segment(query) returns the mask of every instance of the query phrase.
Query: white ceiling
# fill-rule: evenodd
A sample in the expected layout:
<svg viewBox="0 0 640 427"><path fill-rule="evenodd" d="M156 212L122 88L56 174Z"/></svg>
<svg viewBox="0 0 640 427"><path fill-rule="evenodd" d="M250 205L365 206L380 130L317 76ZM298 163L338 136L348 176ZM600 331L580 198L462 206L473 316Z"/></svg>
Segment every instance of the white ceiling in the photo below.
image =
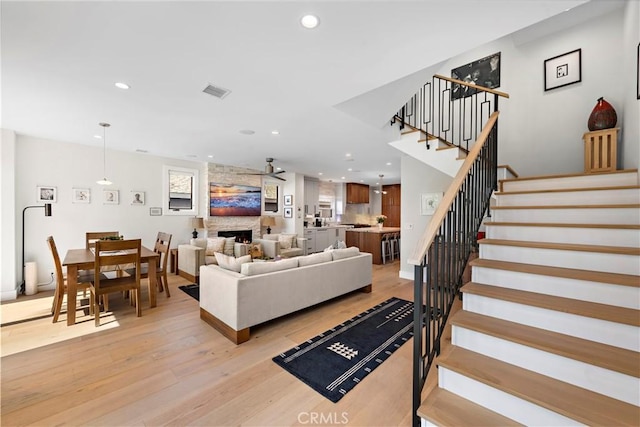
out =
<svg viewBox="0 0 640 427"><path fill-rule="evenodd" d="M227 164L263 170L266 157L275 157L274 166L326 180L374 183L382 173L386 184L400 181L400 154L386 144L394 138L387 121L429 75L418 73L451 57L545 19L586 1L576 0L279 1L115 2L17 2L1 1L2 127L25 135L102 147L95 134L103 134L98 122L109 122L107 148L128 151L145 150L154 155ZM210 83L232 91L222 101L201 92ZM320 27L307 31L298 22L308 12L320 17ZM113 87L115 82L127 82L132 88L126 91ZM241 134L246 128L256 132L252 135Z"/></svg>

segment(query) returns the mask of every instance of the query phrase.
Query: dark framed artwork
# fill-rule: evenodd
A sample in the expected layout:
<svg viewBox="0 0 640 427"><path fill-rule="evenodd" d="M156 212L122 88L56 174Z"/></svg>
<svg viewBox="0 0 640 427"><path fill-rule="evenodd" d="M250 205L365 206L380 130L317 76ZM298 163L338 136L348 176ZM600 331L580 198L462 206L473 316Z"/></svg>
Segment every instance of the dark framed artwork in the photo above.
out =
<svg viewBox="0 0 640 427"><path fill-rule="evenodd" d="M640 43L638 44L637 53L637 99L640 99Z"/></svg>
<svg viewBox="0 0 640 427"><path fill-rule="evenodd" d="M499 52L451 70L451 77L455 79L492 89L500 86L500 71L501 53ZM452 99L458 99L470 96L476 93L477 90L454 83L452 86Z"/></svg>
<svg viewBox="0 0 640 427"><path fill-rule="evenodd" d="M293 209L290 207L285 207L284 210L284 218L292 218L293 216Z"/></svg>
<svg viewBox="0 0 640 427"><path fill-rule="evenodd" d="M581 48L549 59L544 61L544 90L547 91L576 83L581 82Z"/></svg>

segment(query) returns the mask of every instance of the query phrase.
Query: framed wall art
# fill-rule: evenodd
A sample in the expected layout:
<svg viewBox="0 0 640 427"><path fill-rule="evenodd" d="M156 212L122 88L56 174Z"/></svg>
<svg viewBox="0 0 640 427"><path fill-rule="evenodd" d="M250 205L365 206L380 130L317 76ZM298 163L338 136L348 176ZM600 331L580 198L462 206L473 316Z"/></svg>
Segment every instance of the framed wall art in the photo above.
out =
<svg viewBox="0 0 640 427"><path fill-rule="evenodd" d="M434 215L435 211L439 204L442 197L442 193L426 193L420 195L421 199L420 200L420 215Z"/></svg>
<svg viewBox="0 0 640 427"><path fill-rule="evenodd" d="M547 91L576 83L581 82L581 48L549 59L544 61L544 90Z"/></svg>
<svg viewBox="0 0 640 427"><path fill-rule="evenodd" d="M103 190L103 203L106 204L119 204L119 191L117 190Z"/></svg>
<svg viewBox="0 0 640 427"><path fill-rule="evenodd" d="M637 99L640 99L640 43L638 44L637 53Z"/></svg>
<svg viewBox="0 0 640 427"><path fill-rule="evenodd" d="M37 186L37 201L47 203L53 203L57 202L57 188L52 186Z"/></svg>
<svg viewBox="0 0 640 427"><path fill-rule="evenodd" d="M152 216L161 216L162 214L162 208L160 207L151 207L149 211L151 217Z"/></svg>
<svg viewBox="0 0 640 427"><path fill-rule="evenodd" d="M145 192L141 191L133 190L130 193L130 201L131 205L139 205L141 206L145 204Z"/></svg>
<svg viewBox="0 0 640 427"><path fill-rule="evenodd" d="M284 210L284 218L292 218L293 216L293 211L292 207L285 207Z"/></svg>
<svg viewBox="0 0 640 427"><path fill-rule="evenodd" d="M455 79L492 89L500 86L500 66L501 52L496 53L488 56L456 68L451 70L451 77ZM457 84L453 84L451 98L454 100L467 97L475 94L478 90Z"/></svg>
<svg viewBox="0 0 640 427"><path fill-rule="evenodd" d="M91 190L87 188L73 188L72 191L72 202L75 203L79 203L86 204L90 203L91 197Z"/></svg>
<svg viewBox="0 0 640 427"><path fill-rule="evenodd" d="M291 195L284 195L284 199L283 200L284 206L291 206L293 205L292 200L293 196Z"/></svg>

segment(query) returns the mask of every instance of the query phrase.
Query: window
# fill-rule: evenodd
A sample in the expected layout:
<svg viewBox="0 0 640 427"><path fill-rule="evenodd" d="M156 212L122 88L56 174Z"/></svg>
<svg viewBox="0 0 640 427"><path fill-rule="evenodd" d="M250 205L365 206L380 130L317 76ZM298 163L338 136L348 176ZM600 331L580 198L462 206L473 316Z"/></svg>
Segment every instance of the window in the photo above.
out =
<svg viewBox="0 0 640 427"><path fill-rule="evenodd" d="M164 210L166 215L184 215L195 216L197 212L198 171L193 169L169 166L164 166L163 171L163 202Z"/></svg>

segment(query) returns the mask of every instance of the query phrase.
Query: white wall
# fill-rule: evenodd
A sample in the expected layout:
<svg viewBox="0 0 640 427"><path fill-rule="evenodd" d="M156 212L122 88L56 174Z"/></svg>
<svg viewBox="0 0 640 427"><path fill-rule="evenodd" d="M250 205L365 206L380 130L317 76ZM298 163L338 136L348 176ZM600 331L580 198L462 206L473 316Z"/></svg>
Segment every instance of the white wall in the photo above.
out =
<svg viewBox="0 0 640 427"><path fill-rule="evenodd" d="M624 50L623 24L625 17L624 9L618 10L576 26L536 39L519 35L508 36L474 49L445 62L437 73L450 76L451 69L497 52L501 52L501 84L498 90L509 93L510 99L499 99L501 114L499 128L499 164L508 164L521 176L561 173L583 172L584 148L582 137L587 130L587 120L598 98L602 96L615 107L618 115L618 128L637 127L637 119L631 123L625 123L626 94L635 91L635 70L632 77L623 69L624 57L636 57L635 48ZM545 60L578 48L582 49L582 82L548 91L544 90L543 64ZM625 149L624 163L626 167L638 167L637 139L620 145L636 144L636 149L629 151ZM638 8L629 1L628 9ZM634 46L637 46L637 24Z"/></svg>
<svg viewBox="0 0 640 427"><path fill-rule="evenodd" d="M1 202L0 217L0 268L1 288L0 299L16 299L16 294L15 284L21 279L16 277L16 263L16 249L15 218L16 218L14 165L15 163L15 141L16 137L14 132L2 129L0 132L0 158L1 162L0 173L0 198Z"/></svg>
<svg viewBox="0 0 640 427"><path fill-rule="evenodd" d="M401 174L402 178L401 193L401 222L402 226L401 235L401 244L400 277L413 280L413 272L414 266L407 263L418 242L431 219L432 215L424 216L420 215L420 195L424 193L432 193L439 192L444 193L451 183L453 178L409 156L404 155L401 159Z"/></svg>
<svg viewBox="0 0 640 427"><path fill-rule="evenodd" d="M638 67L638 51L640 43L640 1L627 1L623 21L623 61L624 105L623 119L624 127L622 131L624 139L622 149L623 155L623 167L629 169L640 167L640 101L637 97L637 89Z"/></svg>
<svg viewBox="0 0 640 427"><path fill-rule="evenodd" d="M57 202L52 205L52 217L45 217L42 209L27 210L25 220L25 262L36 261L38 266L38 283L50 283L50 274L54 268L52 259L45 240L48 235L53 235L62 259L67 249L85 247L85 231L107 231L116 230L128 238L142 238L144 246L153 247L157 233L163 231L173 234L171 248L189 240L191 236L190 216L149 216L149 207L162 207L162 179L163 165L192 168L200 170L200 195L206 179L206 163L161 158L146 154L130 153L107 150L107 176L114 184L108 187L120 191L120 203L116 205L104 205L101 198L103 188L94 182L102 177L102 148L52 141L18 135L15 146L15 223L14 234L16 241L14 248L16 260L13 264L16 276L14 280L3 272L2 295L19 285L22 275L20 263L21 253L21 212L24 206L36 204L36 187L40 185L57 186ZM72 188L91 188L91 204L72 204ZM145 191L145 206L129 205L131 190ZM199 212L206 213L206 203L200 199Z"/></svg>

